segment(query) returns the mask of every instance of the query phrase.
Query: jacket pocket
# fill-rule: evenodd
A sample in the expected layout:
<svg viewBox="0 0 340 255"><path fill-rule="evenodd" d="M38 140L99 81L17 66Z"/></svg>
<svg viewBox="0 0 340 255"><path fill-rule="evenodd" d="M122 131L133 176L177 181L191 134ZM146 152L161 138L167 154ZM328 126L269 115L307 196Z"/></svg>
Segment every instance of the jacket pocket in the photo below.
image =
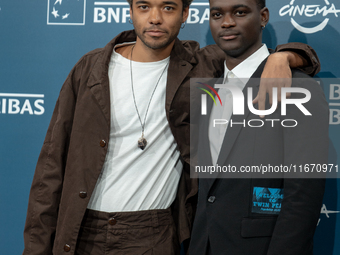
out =
<svg viewBox="0 0 340 255"><path fill-rule="evenodd" d="M278 217L269 217L267 218L243 218L241 224L241 236L244 237L271 237L274 230L277 218Z"/></svg>

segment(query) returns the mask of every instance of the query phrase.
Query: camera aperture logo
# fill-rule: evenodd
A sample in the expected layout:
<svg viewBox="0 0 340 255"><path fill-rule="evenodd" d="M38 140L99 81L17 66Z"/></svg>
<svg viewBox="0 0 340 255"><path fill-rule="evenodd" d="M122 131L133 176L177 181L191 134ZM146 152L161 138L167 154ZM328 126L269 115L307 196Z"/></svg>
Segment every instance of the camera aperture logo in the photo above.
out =
<svg viewBox="0 0 340 255"><path fill-rule="evenodd" d="M202 94L202 115L206 115L207 113L207 96L206 94ZM223 107L221 99L219 95L215 89L209 85L205 83L199 82L197 82L197 83L205 86L211 90L217 97L221 105ZM217 104L215 98L208 90L200 87L198 88L202 90L205 92L211 97L215 104L216 106Z"/></svg>
<svg viewBox="0 0 340 255"><path fill-rule="evenodd" d="M47 17L47 24L50 25L85 25L86 0L48 0Z"/></svg>

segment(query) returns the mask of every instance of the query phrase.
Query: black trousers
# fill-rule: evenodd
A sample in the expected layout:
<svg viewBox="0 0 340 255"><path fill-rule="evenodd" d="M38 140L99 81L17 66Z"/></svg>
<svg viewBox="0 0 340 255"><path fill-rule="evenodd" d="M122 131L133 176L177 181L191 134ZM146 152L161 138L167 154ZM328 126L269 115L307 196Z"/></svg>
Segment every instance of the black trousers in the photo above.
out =
<svg viewBox="0 0 340 255"><path fill-rule="evenodd" d="M91 210L87 210L81 225L75 254L80 255L137 255L141 254L150 255L175 255L180 254L180 245L177 237L176 230L171 213L170 209L154 210L131 212L126 212L108 213Z"/></svg>

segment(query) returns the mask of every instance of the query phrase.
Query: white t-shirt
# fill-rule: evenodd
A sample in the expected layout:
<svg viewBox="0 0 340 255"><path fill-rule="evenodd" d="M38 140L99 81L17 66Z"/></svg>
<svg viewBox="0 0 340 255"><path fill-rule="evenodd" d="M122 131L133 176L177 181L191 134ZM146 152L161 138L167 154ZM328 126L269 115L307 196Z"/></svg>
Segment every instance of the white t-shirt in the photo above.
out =
<svg viewBox="0 0 340 255"><path fill-rule="evenodd" d="M114 49L109 66L110 93L111 105L111 129L107 156L102 171L88 205L88 209L109 212L134 211L169 208L176 196L178 183L180 178L183 165L179 158L180 154L166 118L165 105L167 70L170 57L156 62L132 62L133 84L136 103L143 124L150 98L158 80L159 82L152 98L146 118L144 136L148 142L144 151L137 147L137 143L142 134L142 128L135 106L132 91L131 82L130 61L119 54Z"/></svg>

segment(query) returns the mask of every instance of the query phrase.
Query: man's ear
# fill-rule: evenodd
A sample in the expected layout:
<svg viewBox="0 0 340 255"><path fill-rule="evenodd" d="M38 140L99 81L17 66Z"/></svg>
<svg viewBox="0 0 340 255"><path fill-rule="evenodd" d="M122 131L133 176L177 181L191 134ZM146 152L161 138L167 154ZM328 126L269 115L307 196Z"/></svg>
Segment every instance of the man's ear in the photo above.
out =
<svg viewBox="0 0 340 255"><path fill-rule="evenodd" d="M183 10L182 17L183 15L182 23L183 23L187 20L189 12L189 6L188 6L184 8Z"/></svg>
<svg viewBox="0 0 340 255"><path fill-rule="evenodd" d="M133 17L132 6L130 4L130 18L132 21L133 23Z"/></svg>
<svg viewBox="0 0 340 255"><path fill-rule="evenodd" d="M263 7L265 8L261 9L260 14L261 12L261 26L264 27L266 26L269 20L269 11L267 7Z"/></svg>

